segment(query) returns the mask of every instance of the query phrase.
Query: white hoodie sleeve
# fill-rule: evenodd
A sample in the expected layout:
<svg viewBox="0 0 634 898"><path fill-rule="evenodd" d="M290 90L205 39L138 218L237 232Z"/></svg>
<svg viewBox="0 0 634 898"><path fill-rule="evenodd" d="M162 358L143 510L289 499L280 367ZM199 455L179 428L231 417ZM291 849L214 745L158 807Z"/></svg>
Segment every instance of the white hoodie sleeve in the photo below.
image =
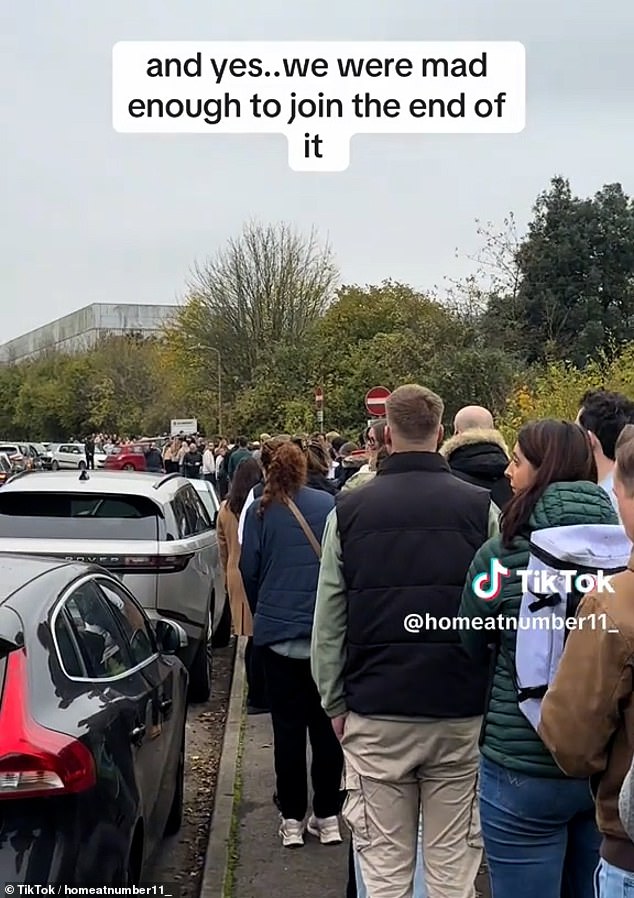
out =
<svg viewBox="0 0 634 898"><path fill-rule="evenodd" d="M238 527L238 538L240 545L242 545L244 528L245 524L246 516L249 506L255 501L254 488L252 488L247 497L240 515Z"/></svg>

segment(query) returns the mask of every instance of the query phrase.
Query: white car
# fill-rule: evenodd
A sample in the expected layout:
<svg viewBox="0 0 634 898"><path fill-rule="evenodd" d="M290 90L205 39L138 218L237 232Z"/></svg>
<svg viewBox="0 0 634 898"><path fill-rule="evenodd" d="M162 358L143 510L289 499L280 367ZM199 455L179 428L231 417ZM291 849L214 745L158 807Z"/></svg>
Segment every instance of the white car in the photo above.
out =
<svg viewBox="0 0 634 898"><path fill-rule="evenodd" d="M190 688L193 701L207 701L212 686L213 648L228 645L231 635L231 618L220 561L215 524L191 481L180 476L137 472L81 470L44 474L18 474L0 489L0 555L17 552L101 565L120 578L134 593L151 618L167 617L180 623L189 638L180 655L190 672Z"/></svg>
<svg viewBox="0 0 634 898"><path fill-rule="evenodd" d="M213 485L209 481L202 479L192 479L191 482L201 498L212 520L215 524L220 506L220 501Z"/></svg>
<svg viewBox="0 0 634 898"><path fill-rule="evenodd" d="M80 443L67 443L65 444L55 444L50 446L46 456L47 462L46 467L54 471L62 469L83 469L87 468L85 449L84 445ZM104 467L107 455L103 450L96 447L94 456L95 468L100 468Z"/></svg>

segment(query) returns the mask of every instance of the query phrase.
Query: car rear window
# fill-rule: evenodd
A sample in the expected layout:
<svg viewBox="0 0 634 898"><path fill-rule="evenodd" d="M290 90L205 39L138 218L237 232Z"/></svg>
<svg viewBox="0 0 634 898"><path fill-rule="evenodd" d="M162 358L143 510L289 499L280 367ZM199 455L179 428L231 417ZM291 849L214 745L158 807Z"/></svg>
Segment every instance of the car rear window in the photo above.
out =
<svg viewBox="0 0 634 898"><path fill-rule="evenodd" d="M160 510L150 499L142 496L62 492L9 492L0 494L0 537L31 538L139 540L158 540L158 521Z"/></svg>

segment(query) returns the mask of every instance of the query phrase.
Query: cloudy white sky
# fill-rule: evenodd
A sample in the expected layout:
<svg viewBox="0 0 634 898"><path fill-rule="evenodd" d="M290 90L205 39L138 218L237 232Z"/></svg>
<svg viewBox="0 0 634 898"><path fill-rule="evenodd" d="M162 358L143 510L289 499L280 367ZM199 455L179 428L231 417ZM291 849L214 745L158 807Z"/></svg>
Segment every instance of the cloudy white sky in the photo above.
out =
<svg viewBox="0 0 634 898"><path fill-rule="evenodd" d="M3 301L0 305L0 340L6 340L92 302L171 303L181 296L192 262L213 253L249 219L292 222L301 230L314 226L331 241L345 282L374 283L390 276L425 289L468 270L468 261L454 258L456 247L466 254L478 249L474 218L500 222L510 209L524 227L536 196L557 172L568 176L578 194L593 193L605 183L619 181L634 194L634 85L630 54L634 39L633 0L533 0L529 3L489 0L264 0L186 0L107 0L3 0L0 22L0 108L4 134L0 143ZM113 132L111 112L111 49L116 40L519 40L527 46L527 129L520 135L468 136L364 136L353 139L350 169L340 174L291 173L284 136L123 135Z"/></svg>

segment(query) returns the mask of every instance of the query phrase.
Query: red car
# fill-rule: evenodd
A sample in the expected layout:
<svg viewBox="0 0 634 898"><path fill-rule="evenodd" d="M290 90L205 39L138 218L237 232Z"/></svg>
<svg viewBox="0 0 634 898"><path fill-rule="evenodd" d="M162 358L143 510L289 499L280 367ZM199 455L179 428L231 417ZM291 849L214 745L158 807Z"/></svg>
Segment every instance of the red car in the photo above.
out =
<svg viewBox="0 0 634 898"><path fill-rule="evenodd" d="M144 472L147 470L144 448L141 444L130 445L117 447L109 452L104 465L104 470L132 470Z"/></svg>

